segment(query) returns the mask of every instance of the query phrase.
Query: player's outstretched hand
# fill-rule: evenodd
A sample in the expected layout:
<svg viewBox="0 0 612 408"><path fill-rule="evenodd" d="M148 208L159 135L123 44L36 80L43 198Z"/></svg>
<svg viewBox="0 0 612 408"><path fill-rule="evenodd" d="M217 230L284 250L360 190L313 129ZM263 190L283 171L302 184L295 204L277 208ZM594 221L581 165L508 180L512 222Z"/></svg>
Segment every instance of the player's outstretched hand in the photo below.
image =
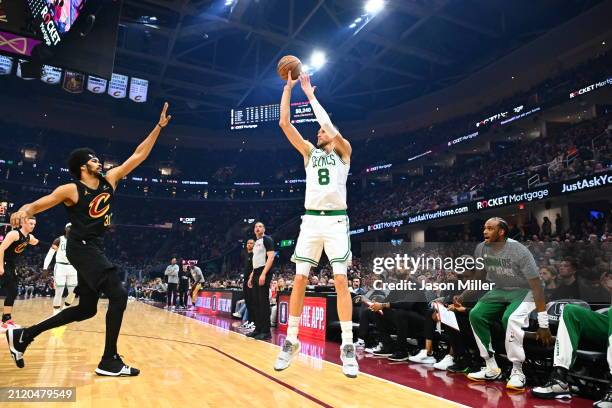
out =
<svg viewBox="0 0 612 408"><path fill-rule="evenodd" d="M160 119L158 123L161 128L165 128L168 124L170 121L172 117L172 115L166 115L169 104L165 101L162 111L160 115Z"/></svg>
<svg viewBox="0 0 612 408"><path fill-rule="evenodd" d="M12 214L10 218L10 223L13 228L18 228L20 227L22 222L28 217L28 214L24 211L20 210Z"/></svg>
<svg viewBox="0 0 612 408"><path fill-rule="evenodd" d="M309 74L305 73L302 73L299 78L300 84L301 82L301 87L305 95L310 99L314 98L314 94L316 90L316 86L312 86Z"/></svg>
<svg viewBox="0 0 612 408"><path fill-rule="evenodd" d="M292 89L295 85L300 79L293 80L291 75L289 73L286 85L289 89Z"/></svg>

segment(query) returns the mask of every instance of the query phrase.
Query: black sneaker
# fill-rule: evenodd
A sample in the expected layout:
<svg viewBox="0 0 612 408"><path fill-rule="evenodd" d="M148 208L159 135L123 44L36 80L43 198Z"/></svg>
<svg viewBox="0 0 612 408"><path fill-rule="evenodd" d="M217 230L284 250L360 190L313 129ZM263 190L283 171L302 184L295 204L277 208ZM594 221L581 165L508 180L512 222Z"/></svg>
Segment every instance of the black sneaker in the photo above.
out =
<svg viewBox="0 0 612 408"><path fill-rule="evenodd" d="M456 357L454 364L447 368L447 371L454 373L466 373L470 372L471 360L465 357L458 357L457 359Z"/></svg>
<svg viewBox="0 0 612 408"><path fill-rule="evenodd" d="M544 399L567 399L571 398L571 390L567 381L566 370L560 367L554 367L553 371L548 381L544 386L536 387L531 390L533 396Z"/></svg>
<svg viewBox="0 0 612 408"><path fill-rule="evenodd" d="M111 376L115 377L124 376L136 376L140 374L140 370L126 365L118 354L113 355L115 356L109 357L103 357L95 371L96 374L102 376Z"/></svg>
<svg viewBox="0 0 612 408"><path fill-rule="evenodd" d="M254 337L255 340L270 340L271 338L272 337L270 332L266 333L261 333Z"/></svg>
<svg viewBox="0 0 612 408"><path fill-rule="evenodd" d="M10 353L18 368L23 368L25 364L24 365L23 355L26 349L33 340L25 336L25 329L21 328L16 329L9 327L6 332L6 336Z"/></svg>
<svg viewBox="0 0 612 408"><path fill-rule="evenodd" d="M388 357L394 354L393 350L390 347L386 346L383 345L382 349L380 349L379 351L375 351L371 354L378 356L381 356Z"/></svg>
<svg viewBox="0 0 612 408"><path fill-rule="evenodd" d="M261 333L255 330L256 331L254 331L250 333L246 334L246 337L254 338L260 335Z"/></svg>
<svg viewBox="0 0 612 408"><path fill-rule="evenodd" d="M387 360L400 362L402 361L406 361L409 359L410 355L405 351L397 351L387 358L389 359Z"/></svg>

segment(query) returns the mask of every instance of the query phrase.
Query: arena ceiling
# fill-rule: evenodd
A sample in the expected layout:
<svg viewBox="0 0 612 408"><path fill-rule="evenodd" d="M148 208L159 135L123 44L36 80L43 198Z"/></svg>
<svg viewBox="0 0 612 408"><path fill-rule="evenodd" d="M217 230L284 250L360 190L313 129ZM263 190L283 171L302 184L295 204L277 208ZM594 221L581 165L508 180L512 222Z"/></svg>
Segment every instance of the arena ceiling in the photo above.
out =
<svg viewBox="0 0 612 408"><path fill-rule="evenodd" d="M318 91L333 110L343 112L343 116L355 118L367 111L393 106L452 84L595 5L597 0L540 1L518 0L386 0L384 9L359 30L363 23L351 28L357 18L367 19L363 0L124 0L115 71L150 79L156 97L170 100L181 116L212 120L233 107L278 102L282 83L275 73L276 63L282 55L293 54L306 61L315 48L327 53L327 64L315 74Z"/></svg>

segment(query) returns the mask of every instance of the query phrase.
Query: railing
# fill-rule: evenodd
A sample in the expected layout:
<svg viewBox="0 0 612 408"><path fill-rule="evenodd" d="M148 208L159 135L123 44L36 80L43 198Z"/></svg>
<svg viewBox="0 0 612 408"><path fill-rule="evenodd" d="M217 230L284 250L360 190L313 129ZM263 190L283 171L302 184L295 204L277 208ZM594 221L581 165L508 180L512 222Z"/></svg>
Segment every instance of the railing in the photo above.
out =
<svg viewBox="0 0 612 408"><path fill-rule="evenodd" d="M536 185L540 183L540 176L541 175L537 174L528 179L527 186L528 184L528 188L530 188L534 185Z"/></svg>
<svg viewBox="0 0 612 408"><path fill-rule="evenodd" d="M594 159L598 160L600 155L600 150L596 145L596 141L600 140L605 137L606 138L611 136L608 132L609 131L605 131L600 134L592 139L591 144L592 149L594 157ZM606 140L608 139L603 139Z"/></svg>
<svg viewBox="0 0 612 408"><path fill-rule="evenodd" d="M571 163L577 159L579 155L577 148L576 150L570 153L569 152L565 161L565 166L568 167L569 167Z"/></svg>

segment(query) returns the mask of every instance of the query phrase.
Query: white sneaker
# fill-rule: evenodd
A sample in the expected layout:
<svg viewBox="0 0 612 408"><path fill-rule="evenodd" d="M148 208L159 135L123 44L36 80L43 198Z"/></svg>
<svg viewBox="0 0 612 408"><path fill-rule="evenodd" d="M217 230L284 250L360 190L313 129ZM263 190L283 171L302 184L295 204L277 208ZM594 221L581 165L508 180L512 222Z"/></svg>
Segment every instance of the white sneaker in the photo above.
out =
<svg viewBox="0 0 612 408"><path fill-rule="evenodd" d="M358 363L356 357L356 352L354 344L346 344L341 347L341 352L340 357L343 364L342 370L345 376L352 378L356 378L358 374L359 370Z"/></svg>
<svg viewBox="0 0 612 408"><path fill-rule="evenodd" d="M524 390L526 382L526 378L524 374L521 369L513 368L506 386L506 388L516 390Z"/></svg>
<svg viewBox="0 0 612 408"><path fill-rule="evenodd" d="M416 355L409 357L409 361L416 363L425 364L435 364L436 362L435 358L432 356L428 355L426 350L423 349Z"/></svg>
<svg viewBox="0 0 612 408"><path fill-rule="evenodd" d="M361 349L365 348L365 341L362 339L358 338L357 342L354 343L354 346L357 348L361 348Z"/></svg>
<svg viewBox="0 0 612 408"><path fill-rule="evenodd" d="M490 369L486 367L482 367L480 371L468 374L467 376L469 380L476 381L492 381L497 379L501 377L501 369L497 368L493 369Z"/></svg>
<svg viewBox="0 0 612 408"><path fill-rule="evenodd" d="M274 367L275 371L280 371L284 370L289 367L293 358L299 353L300 349L300 342L294 343L286 339L285 342L276 360Z"/></svg>
<svg viewBox="0 0 612 408"><path fill-rule="evenodd" d="M572 399L571 391L570 387L567 382L559 378L551 377L549 381L545 385L538 387L532 388L532 395L538 398L549 399Z"/></svg>
<svg viewBox="0 0 612 408"><path fill-rule="evenodd" d="M383 349L383 345L382 343L378 343L378 345L374 347L370 348L366 348L364 351L367 353L372 354L379 352Z"/></svg>
<svg viewBox="0 0 612 408"><path fill-rule="evenodd" d="M454 364L454 359L452 355L448 354L443 358L443 359L433 365L434 368L436 369L445 371L449 367Z"/></svg>
<svg viewBox="0 0 612 408"><path fill-rule="evenodd" d="M239 312L235 312L231 315L237 318L241 318L242 317L240 313Z"/></svg>

